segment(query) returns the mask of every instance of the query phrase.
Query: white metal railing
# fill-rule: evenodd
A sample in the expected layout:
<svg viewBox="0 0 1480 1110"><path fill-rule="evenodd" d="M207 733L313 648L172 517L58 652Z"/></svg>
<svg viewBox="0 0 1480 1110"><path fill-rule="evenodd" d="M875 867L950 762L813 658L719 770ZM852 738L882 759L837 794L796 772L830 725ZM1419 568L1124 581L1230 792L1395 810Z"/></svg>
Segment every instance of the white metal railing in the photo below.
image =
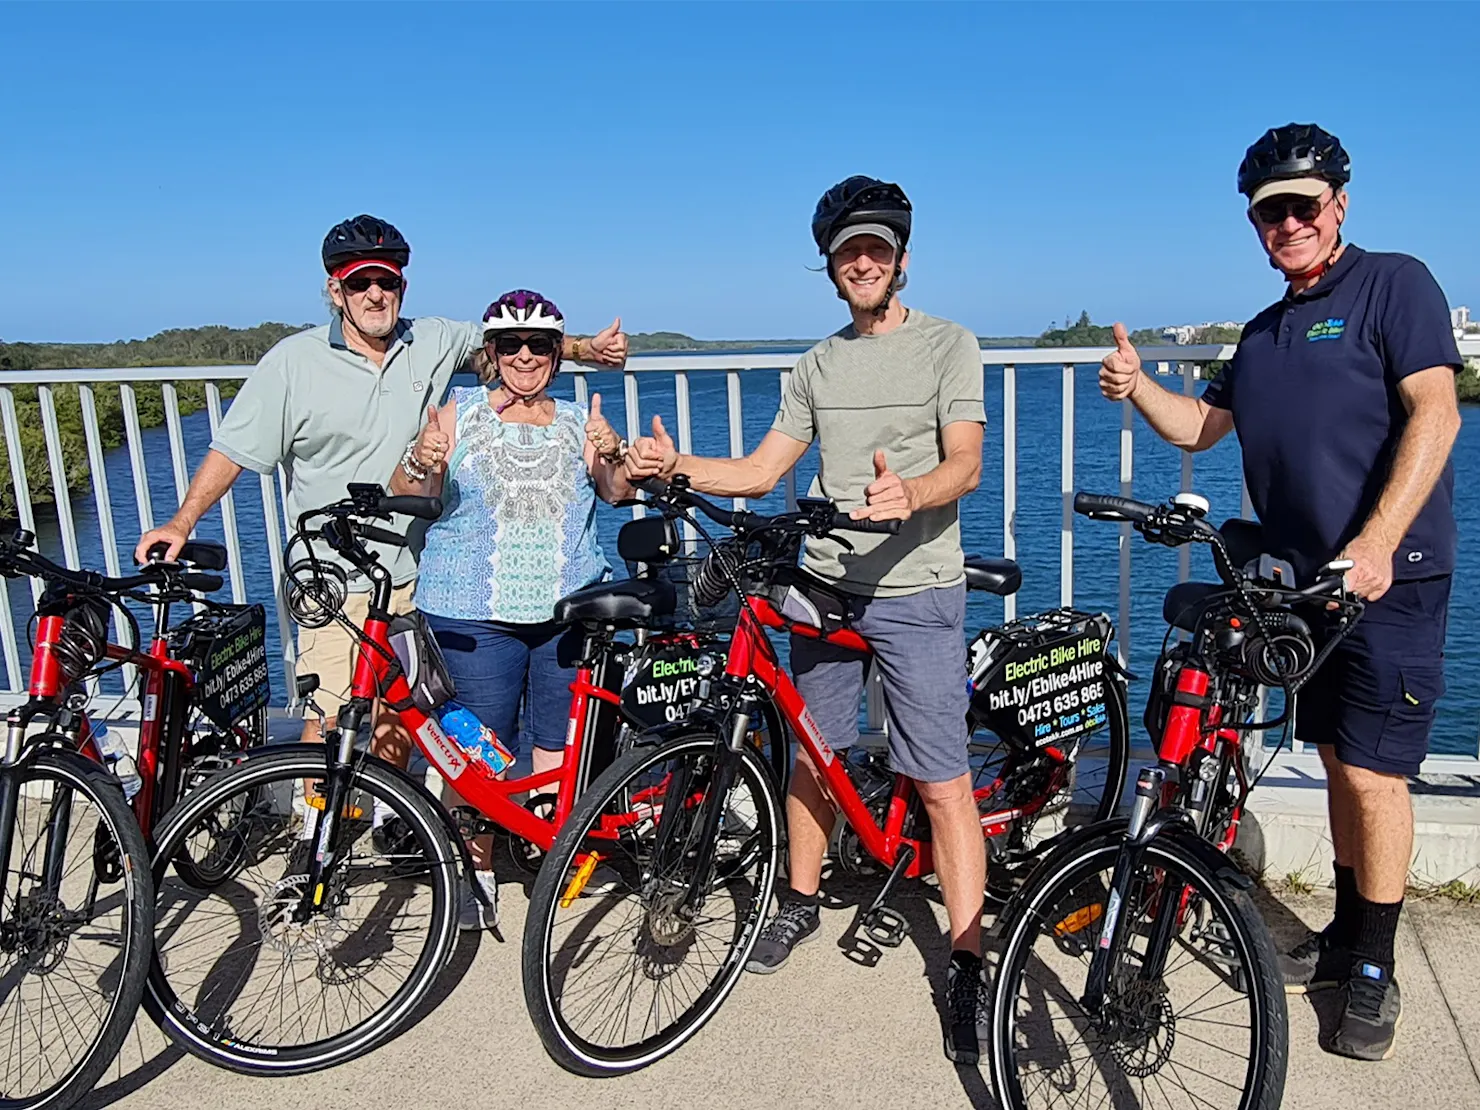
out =
<svg viewBox="0 0 1480 1110"><path fill-rule="evenodd" d="M220 383L243 380L251 366L214 366L0 372L0 408L18 519L23 527L35 531L35 514L20 441L20 431L13 386L36 384L63 553L67 566L79 566L78 540L56 415L55 386L78 384L92 489L107 573L120 574L119 542L94 393L100 385L120 385L126 447L129 453L137 531L126 529L125 549L132 549L132 538L156 524L134 383L160 383L176 503L183 497L189 478L176 382L204 381L209 422L213 433L222 416ZM983 365L1002 368L1003 498L1003 554L1017 557L1017 369L1058 367L1061 375L1060 528L1060 599L1066 605L1074 599L1073 497L1075 446L1075 372L1098 364L1109 348L988 348L981 350ZM623 375L628 440L643 433L640 383L644 377L672 376L675 401L676 439L680 451L693 451L690 374L725 373L730 453L744 454L742 375L780 374L782 388L799 354L741 352L728 354L639 355L630 359ZM263 525L272 581L280 584L286 511L284 475L280 467L276 476L260 476ZM1232 356L1233 346L1143 347L1141 357L1164 374L1181 367L1184 392L1192 393L1197 366ZM5 682L0 699L22 695L26 681L5 580L0 578L0 643L3 647ZM1122 661L1129 652L1131 619L1132 529L1121 525L1118 556L1118 642ZM229 552L231 595L235 603L248 601L237 503L229 493L221 504L224 539ZM1131 405L1123 404L1119 441L1119 490L1128 497L1133 482L1134 428ZM292 626L278 590L275 600L286 688L291 692L295 649ZM576 399L586 401L588 371L572 370ZM1191 488L1193 456L1184 452L1181 488ZM1480 340L1464 340L1460 346L1466 357L1480 356ZM796 503L795 474L790 474L784 488L788 505ZM1183 548L1178 565L1181 580L1189 576L1189 553ZM1004 599L1007 620L1016 615L1015 598ZM870 724L877 722L878 698L870 698ZM1243 514L1251 513L1245 490ZM259 560L263 551L246 553Z"/></svg>

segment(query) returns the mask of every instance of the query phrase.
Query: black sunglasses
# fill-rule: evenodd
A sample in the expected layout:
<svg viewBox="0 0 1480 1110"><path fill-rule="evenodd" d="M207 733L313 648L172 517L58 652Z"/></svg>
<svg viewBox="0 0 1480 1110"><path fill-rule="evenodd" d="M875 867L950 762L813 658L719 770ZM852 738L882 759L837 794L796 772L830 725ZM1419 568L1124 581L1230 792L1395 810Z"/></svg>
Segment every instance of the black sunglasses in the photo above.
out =
<svg viewBox="0 0 1480 1110"><path fill-rule="evenodd" d="M498 334L493 341L494 350L497 355L506 357L516 355L526 346L534 357L547 357L553 354L556 348L556 338L547 334L537 334L524 339L511 333Z"/></svg>
<svg viewBox="0 0 1480 1110"><path fill-rule="evenodd" d="M1292 214L1298 222L1307 223L1315 221L1334 196L1334 191L1331 197L1324 201L1316 197L1284 196L1268 198L1253 206L1254 216L1262 223L1268 226L1275 226L1282 223Z"/></svg>
<svg viewBox="0 0 1480 1110"><path fill-rule="evenodd" d="M368 276L354 275L342 279L342 285L351 292L358 294L366 292L372 284L376 285L385 292L392 293L399 292L403 287L403 277L393 275L379 276Z"/></svg>

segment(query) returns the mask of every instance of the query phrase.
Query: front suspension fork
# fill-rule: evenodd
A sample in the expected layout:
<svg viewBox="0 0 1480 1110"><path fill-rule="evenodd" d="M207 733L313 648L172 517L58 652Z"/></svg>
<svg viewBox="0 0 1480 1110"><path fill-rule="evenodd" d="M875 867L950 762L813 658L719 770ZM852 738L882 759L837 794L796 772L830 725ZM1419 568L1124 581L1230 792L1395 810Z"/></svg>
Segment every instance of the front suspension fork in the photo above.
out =
<svg viewBox="0 0 1480 1110"><path fill-rule="evenodd" d="M308 862L308 884L293 914L294 923L302 924L325 909L326 876L333 868L339 827L351 797L356 742L360 726L368 711L368 706L353 698L338 716L338 743L332 733L324 736L327 770L321 785L323 805L315 821L313 813L317 807L309 806L308 820L314 821L314 828L307 840L311 847Z"/></svg>

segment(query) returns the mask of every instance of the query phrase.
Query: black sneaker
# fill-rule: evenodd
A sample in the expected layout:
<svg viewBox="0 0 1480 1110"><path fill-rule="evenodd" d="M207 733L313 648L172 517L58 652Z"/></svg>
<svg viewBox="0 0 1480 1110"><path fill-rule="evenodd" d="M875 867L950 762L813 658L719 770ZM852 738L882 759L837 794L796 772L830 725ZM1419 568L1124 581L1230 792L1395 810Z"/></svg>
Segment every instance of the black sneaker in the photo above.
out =
<svg viewBox="0 0 1480 1110"><path fill-rule="evenodd" d="M1341 986L1350 974L1352 966L1352 954L1349 948L1332 944L1324 932L1311 932L1299 945L1278 957L1287 995L1297 995Z"/></svg>
<svg viewBox="0 0 1480 1110"><path fill-rule="evenodd" d="M945 1055L955 1064L976 1065L983 1054L983 1044L990 1038L990 997L979 961L960 962L953 956L947 971L946 998L949 1022L945 1040Z"/></svg>
<svg viewBox="0 0 1480 1110"><path fill-rule="evenodd" d="M817 906L784 899L777 913L761 933L746 965L746 970L758 974L768 974L774 972L787 960L795 946L813 937L820 927L820 913Z"/></svg>
<svg viewBox="0 0 1480 1110"><path fill-rule="evenodd" d="M1390 1058L1395 1050L1395 1033L1401 1018L1401 1003L1398 985L1387 969L1366 961L1356 960L1342 989L1342 1011L1338 1026L1330 1041L1329 1050L1336 1054L1360 1060L1378 1061Z"/></svg>

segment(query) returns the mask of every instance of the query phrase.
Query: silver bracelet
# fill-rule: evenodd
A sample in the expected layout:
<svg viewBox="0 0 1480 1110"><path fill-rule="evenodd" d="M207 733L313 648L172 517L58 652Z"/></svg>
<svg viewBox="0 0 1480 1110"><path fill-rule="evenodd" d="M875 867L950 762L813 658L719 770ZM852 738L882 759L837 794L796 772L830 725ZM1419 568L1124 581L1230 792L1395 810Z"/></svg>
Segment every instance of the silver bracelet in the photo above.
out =
<svg viewBox="0 0 1480 1110"><path fill-rule="evenodd" d="M407 445L400 462L400 467L410 480L419 483L425 481L429 475L429 471L425 468L415 459L414 454L415 441Z"/></svg>

